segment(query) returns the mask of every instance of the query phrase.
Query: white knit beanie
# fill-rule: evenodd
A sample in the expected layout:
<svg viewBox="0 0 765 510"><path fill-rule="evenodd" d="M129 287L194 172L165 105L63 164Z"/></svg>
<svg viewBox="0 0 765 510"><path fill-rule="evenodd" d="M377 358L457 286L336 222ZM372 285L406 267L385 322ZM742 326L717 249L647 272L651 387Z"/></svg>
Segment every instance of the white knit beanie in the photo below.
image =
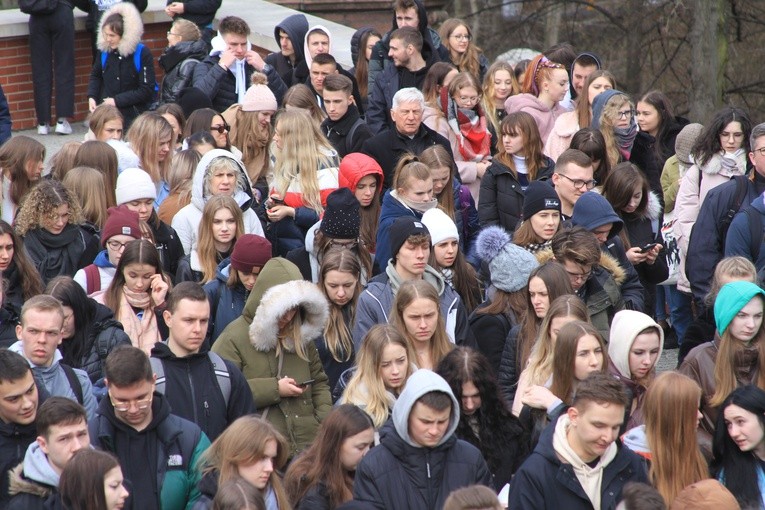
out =
<svg viewBox="0 0 765 510"><path fill-rule="evenodd" d="M136 200L151 198L156 200L157 194L156 187L148 173L141 169L137 168L128 168L118 175L116 187L116 199L117 205L119 205Z"/></svg>
<svg viewBox="0 0 765 510"><path fill-rule="evenodd" d="M454 221L444 212L441 209L436 208L426 211L423 215L421 221L427 228L430 233L432 245L434 246L446 240L451 239L459 240L459 234Z"/></svg>

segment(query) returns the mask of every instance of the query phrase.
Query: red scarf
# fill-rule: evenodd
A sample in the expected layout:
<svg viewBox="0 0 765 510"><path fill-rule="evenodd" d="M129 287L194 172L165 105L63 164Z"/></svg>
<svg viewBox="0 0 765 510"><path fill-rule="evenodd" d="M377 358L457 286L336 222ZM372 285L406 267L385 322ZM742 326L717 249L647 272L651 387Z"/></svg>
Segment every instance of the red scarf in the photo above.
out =
<svg viewBox="0 0 765 510"><path fill-rule="evenodd" d="M479 103L471 110L467 110L479 119L474 124L464 109L458 108L455 102L448 94L448 90L445 86L441 91L440 101L442 109L447 117L447 122L456 135L460 153L465 161L479 162L490 155L491 135L487 128L486 118Z"/></svg>

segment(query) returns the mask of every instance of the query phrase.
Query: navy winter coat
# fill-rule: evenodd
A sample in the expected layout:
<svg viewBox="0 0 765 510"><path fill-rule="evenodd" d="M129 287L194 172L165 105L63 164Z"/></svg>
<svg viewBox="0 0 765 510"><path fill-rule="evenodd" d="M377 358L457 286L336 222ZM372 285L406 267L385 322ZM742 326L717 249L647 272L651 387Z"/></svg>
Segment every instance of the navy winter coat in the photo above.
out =
<svg viewBox="0 0 765 510"><path fill-rule="evenodd" d="M226 257L218 266L216 278L203 286L211 306L210 323L210 344L214 342L229 323L241 316L248 294L245 288L241 283L232 288L226 284L231 270L230 259Z"/></svg>

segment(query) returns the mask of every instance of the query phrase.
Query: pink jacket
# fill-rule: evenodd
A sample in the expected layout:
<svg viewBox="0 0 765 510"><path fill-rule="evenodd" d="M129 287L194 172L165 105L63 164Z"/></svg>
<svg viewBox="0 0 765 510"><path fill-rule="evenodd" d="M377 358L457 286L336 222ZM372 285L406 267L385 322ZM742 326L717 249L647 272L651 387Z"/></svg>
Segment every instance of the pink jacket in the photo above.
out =
<svg viewBox="0 0 765 510"><path fill-rule="evenodd" d="M546 141L552 131L557 117L568 111L557 102L551 110L535 96L527 93L523 93L518 95L510 96L505 103L505 110L509 113L523 111L530 114L535 120L539 129L541 140Z"/></svg>
<svg viewBox="0 0 765 510"><path fill-rule="evenodd" d="M556 161L560 154L570 147L573 136L580 128L576 111L562 113L556 120L550 134L546 141L544 148L544 154Z"/></svg>
<svg viewBox="0 0 765 510"><path fill-rule="evenodd" d="M721 162L723 156L716 154L700 169L698 165L693 165L683 176L677 195L675 206L675 214L677 219L674 230L680 250L680 269L678 279L678 289L685 292L690 292L690 285L685 275L685 264L691 231L699 212L702 203L710 190L728 181L736 175L743 175L746 171L746 156L743 152L736 160L737 167L735 171L730 171L723 168ZM700 174L702 179L699 184Z"/></svg>

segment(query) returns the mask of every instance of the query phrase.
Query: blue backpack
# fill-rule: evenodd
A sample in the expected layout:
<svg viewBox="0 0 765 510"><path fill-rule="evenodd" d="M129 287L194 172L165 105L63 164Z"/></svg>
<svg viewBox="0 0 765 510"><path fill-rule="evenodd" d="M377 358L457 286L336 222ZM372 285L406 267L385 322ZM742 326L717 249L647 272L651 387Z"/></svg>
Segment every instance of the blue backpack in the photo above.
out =
<svg viewBox="0 0 765 510"><path fill-rule="evenodd" d="M139 42L133 54L134 67L139 75L141 71L141 56L144 44ZM108 52L100 51L101 59L102 73L105 68L108 56ZM159 90L159 86L155 80L154 89L154 97L152 98L152 102L155 102L158 95Z"/></svg>

